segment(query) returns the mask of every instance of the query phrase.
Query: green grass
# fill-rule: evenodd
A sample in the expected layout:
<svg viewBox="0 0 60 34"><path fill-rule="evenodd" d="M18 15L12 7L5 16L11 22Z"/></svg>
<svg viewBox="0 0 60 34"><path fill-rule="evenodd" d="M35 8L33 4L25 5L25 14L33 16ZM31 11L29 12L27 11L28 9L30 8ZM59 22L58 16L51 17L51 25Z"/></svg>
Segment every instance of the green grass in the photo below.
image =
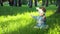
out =
<svg viewBox="0 0 60 34"><path fill-rule="evenodd" d="M59 14L55 14L56 6L52 5L46 8L47 10L46 14L47 20L47 22L45 22L49 25L49 29L45 30L36 29L32 28L35 26L36 22L37 21L30 16L31 13L36 16L38 15L38 13L35 8L36 7L31 8L25 7L27 6L19 7L9 7L11 6L4 7L6 6L2 7L0 5L0 34L60 34L60 20L59 22L60 18L59 19L60 15Z"/></svg>

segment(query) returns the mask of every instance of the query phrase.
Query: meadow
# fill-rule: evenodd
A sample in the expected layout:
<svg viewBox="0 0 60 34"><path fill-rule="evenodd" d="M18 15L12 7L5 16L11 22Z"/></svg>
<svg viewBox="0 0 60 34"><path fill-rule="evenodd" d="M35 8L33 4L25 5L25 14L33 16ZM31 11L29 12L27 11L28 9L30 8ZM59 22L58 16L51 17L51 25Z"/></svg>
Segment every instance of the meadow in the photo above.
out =
<svg viewBox="0 0 60 34"><path fill-rule="evenodd" d="M19 7L5 6L1 7L3 6L0 6L0 34L60 34L60 20L59 22L60 18L60 15L57 13L56 12L57 7L54 5L50 5L50 6L45 9L47 9L46 14L46 19L47 17L46 22L49 26L50 27L46 30L38 29L33 28L36 24L36 20L35 19L31 17L31 12L34 16L38 16L38 13L36 9L35 8L37 7L28 8L30 7L25 6Z"/></svg>

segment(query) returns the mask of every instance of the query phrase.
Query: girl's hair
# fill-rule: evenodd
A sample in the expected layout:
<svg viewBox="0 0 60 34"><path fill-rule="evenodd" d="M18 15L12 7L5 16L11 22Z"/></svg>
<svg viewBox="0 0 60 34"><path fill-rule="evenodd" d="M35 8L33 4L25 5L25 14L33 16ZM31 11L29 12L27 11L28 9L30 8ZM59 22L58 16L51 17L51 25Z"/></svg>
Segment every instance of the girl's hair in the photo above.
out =
<svg viewBox="0 0 60 34"><path fill-rule="evenodd" d="M41 9L45 12L46 12L46 8L44 7L38 7Z"/></svg>

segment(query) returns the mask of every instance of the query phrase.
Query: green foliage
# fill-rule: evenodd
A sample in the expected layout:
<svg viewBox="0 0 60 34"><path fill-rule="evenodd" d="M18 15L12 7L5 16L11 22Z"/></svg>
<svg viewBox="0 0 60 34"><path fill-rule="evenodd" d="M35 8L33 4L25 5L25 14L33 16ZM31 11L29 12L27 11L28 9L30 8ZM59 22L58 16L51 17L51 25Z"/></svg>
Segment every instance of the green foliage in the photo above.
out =
<svg viewBox="0 0 60 34"><path fill-rule="evenodd" d="M28 1L30 0L22 0L22 4L26 4L24 5L28 4Z"/></svg>
<svg viewBox="0 0 60 34"><path fill-rule="evenodd" d="M40 1L42 0L37 0Z"/></svg>

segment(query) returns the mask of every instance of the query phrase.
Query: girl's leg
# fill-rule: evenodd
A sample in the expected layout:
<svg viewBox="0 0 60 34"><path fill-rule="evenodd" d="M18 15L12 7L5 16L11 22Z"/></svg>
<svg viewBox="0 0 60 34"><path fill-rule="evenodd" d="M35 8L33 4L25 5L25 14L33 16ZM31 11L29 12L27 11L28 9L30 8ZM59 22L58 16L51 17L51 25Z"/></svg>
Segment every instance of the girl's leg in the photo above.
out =
<svg viewBox="0 0 60 34"><path fill-rule="evenodd" d="M33 27L36 28L40 28L41 26L41 24L37 23L37 25Z"/></svg>

